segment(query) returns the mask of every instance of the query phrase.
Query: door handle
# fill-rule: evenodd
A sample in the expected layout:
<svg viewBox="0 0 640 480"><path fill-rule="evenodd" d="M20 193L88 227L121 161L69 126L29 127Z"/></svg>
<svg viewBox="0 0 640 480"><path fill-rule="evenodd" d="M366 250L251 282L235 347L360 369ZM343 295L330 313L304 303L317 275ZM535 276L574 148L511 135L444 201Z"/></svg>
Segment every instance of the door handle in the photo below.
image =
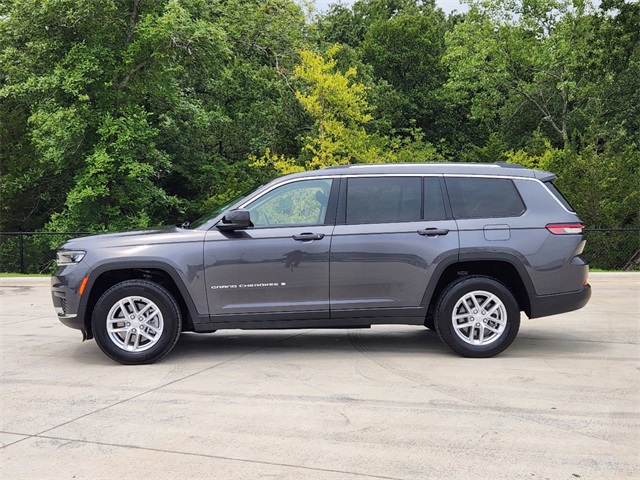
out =
<svg viewBox="0 0 640 480"><path fill-rule="evenodd" d="M449 229L428 228L423 230L418 230L418 234L422 235L423 236L435 236L446 235L449 233Z"/></svg>
<svg viewBox="0 0 640 480"><path fill-rule="evenodd" d="M323 234L303 233L299 235L293 235L293 239L297 241L308 241L319 240L323 239L325 235Z"/></svg>

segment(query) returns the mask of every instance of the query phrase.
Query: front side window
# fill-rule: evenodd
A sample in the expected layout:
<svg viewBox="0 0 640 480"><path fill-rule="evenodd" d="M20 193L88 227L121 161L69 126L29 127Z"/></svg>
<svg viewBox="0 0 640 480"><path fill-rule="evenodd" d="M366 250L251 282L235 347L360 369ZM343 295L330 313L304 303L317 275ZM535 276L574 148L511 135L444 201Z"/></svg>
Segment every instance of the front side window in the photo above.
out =
<svg viewBox="0 0 640 480"><path fill-rule="evenodd" d="M382 177L364 178L349 178L347 187L346 220L348 224L387 223L421 221L422 190L420 177Z"/></svg>
<svg viewBox="0 0 640 480"><path fill-rule="evenodd" d="M257 199L245 207L250 212L251 220L255 227L277 227L311 225L319 225L325 222L332 183L332 179L316 179L314 180L305 180L289 183L276 188Z"/></svg>
<svg viewBox="0 0 640 480"><path fill-rule="evenodd" d="M487 178L453 177L447 177L446 183L454 218L459 219L471 218L512 217L520 216L525 210L524 204L513 182L509 179Z"/></svg>

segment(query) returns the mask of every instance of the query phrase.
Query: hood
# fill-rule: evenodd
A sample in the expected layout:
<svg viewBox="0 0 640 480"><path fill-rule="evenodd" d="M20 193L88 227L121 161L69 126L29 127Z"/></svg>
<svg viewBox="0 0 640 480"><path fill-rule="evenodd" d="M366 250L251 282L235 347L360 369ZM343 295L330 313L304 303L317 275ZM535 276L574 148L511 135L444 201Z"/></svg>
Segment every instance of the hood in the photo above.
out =
<svg viewBox="0 0 640 480"><path fill-rule="evenodd" d="M127 246L146 245L164 243L186 242L203 240L206 232L204 231L184 229L176 226L164 226L114 233L109 233L75 238L68 241L59 248L64 249L90 249L93 247L112 247Z"/></svg>

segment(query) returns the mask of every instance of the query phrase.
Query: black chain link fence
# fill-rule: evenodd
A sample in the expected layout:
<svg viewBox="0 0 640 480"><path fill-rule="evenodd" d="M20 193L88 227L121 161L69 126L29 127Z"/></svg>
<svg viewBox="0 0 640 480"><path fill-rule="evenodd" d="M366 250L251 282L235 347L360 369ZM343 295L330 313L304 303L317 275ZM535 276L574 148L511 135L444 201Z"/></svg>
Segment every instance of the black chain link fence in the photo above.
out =
<svg viewBox="0 0 640 480"><path fill-rule="evenodd" d="M592 269L596 269L626 271L640 271L640 229L586 229L585 232L587 239L584 255Z"/></svg>
<svg viewBox="0 0 640 480"><path fill-rule="evenodd" d="M51 274L56 268L56 251L58 247L69 239L82 236L91 235L91 233L83 232L0 232L0 272L5 273L40 274Z"/></svg>
<svg viewBox="0 0 640 480"><path fill-rule="evenodd" d="M57 247L69 239L90 234L86 232L0 232L0 272L7 273L26 273L35 274L40 273L49 274L55 270L55 252ZM640 229L586 229L587 243L584 254L591 267L595 269L627 271L640 271Z"/></svg>

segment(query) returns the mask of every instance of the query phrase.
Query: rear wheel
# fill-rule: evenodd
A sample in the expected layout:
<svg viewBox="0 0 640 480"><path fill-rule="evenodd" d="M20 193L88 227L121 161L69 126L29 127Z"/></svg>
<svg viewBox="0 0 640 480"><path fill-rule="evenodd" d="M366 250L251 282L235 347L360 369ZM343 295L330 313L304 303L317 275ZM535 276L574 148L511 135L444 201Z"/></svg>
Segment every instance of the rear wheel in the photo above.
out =
<svg viewBox="0 0 640 480"><path fill-rule="evenodd" d="M94 309L92 319L92 327L97 344L105 354L114 360L123 364L142 364L153 363L166 355L175 346L181 330L181 315L177 303L169 291L160 285L146 280L129 280L115 285L105 292L98 301Z"/></svg>
<svg viewBox="0 0 640 480"><path fill-rule="evenodd" d="M435 327L442 341L453 351L467 357L489 357L499 354L511 345L517 335L520 324L520 312L517 302L509 289L504 285L493 278L481 276L469 276L454 282L447 287L440 297L436 306Z"/></svg>

